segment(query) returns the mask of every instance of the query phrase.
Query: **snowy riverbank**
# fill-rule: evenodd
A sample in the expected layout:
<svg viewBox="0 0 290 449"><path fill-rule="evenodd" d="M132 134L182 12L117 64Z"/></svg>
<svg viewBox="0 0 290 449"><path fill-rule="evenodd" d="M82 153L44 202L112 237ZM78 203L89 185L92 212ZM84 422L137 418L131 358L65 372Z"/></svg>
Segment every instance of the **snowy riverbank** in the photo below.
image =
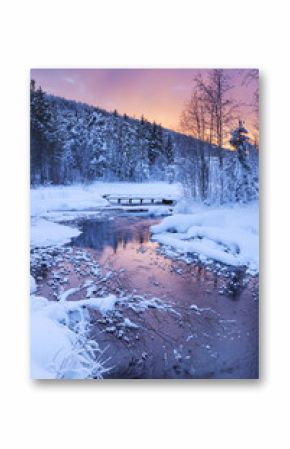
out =
<svg viewBox="0 0 290 449"><path fill-rule="evenodd" d="M31 189L31 216L43 216L49 213L63 211L78 212L91 210L108 206L107 200L103 198L103 194L120 194L153 195L167 196L169 195L175 198L180 198L182 195L182 187L178 184L169 184L164 182L146 183L136 183L116 182L112 183L104 182L97 182L92 184L86 185L54 186L50 186L35 188Z"/></svg>
<svg viewBox="0 0 290 449"><path fill-rule="evenodd" d="M90 308L102 310L102 305L107 304L104 310L108 311L108 305L112 308L117 298L111 295L106 298L100 298L88 299L80 301L66 301L52 302L43 297L31 295L31 316L30 320L31 326L31 377L34 379L51 379L60 378L67 379L102 378L103 374L108 368L105 367L103 352L95 341L90 340L88 336L88 329L89 317L87 309Z"/></svg>
<svg viewBox="0 0 290 449"><path fill-rule="evenodd" d="M31 189L30 197L31 221L31 247L39 246L41 247L56 246L68 243L72 237L79 235L79 231L75 228L58 224L57 222L71 221L77 218L84 217L92 217L96 214L99 214L101 210L110 209L108 201L102 197L105 194L120 194L128 195L133 193L137 195L158 195L178 199L182 197L182 187L178 184L170 184L162 182L150 183L107 183L98 182L88 185L48 186ZM155 214L160 215L169 211L165 206L147 206L148 210Z"/></svg>
<svg viewBox="0 0 290 449"><path fill-rule="evenodd" d="M107 367L103 354L96 342L89 339L88 332L90 315L89 309L98 310L105 314L113 308L117 298L112 295L96 298L91 298L80 301L67 301L67 297L63 298L56 302L52 302L43 297L37 296L37 284L31 275L31 377L38 379L65 378L101 378ZM31 231L30 236L31 248L39 248L60 247L81 233L77 228L57 223L59 221L73 220L78 217L97 214L109 204L101 195L118 193L127 194L132 193L146 195L154 193L156 195L171 195L177 198L181 196L181 189L179 185L170 185L166 183L133 184L127 183L96 183L86 186L82 185L64 186L50 186L31 189ZM67 296L71 293L68 289Z"/></svg>
<svg viewBox="0 0 290 449"><path fill-rule="evenodd" d="M186 254L191 253L198 254L200 260L205 263L209 263L214 260L232 266L247 266L247 271L251 274L256 274L259 270L259 210L257 201L246 205L239 204L224 206L218 208L212 207L193 206L186 211L189 213L175 213L173 216L167 217L158 225L152 227L153 239L157 241L166 247L172 248L181 254Z"/></svg>

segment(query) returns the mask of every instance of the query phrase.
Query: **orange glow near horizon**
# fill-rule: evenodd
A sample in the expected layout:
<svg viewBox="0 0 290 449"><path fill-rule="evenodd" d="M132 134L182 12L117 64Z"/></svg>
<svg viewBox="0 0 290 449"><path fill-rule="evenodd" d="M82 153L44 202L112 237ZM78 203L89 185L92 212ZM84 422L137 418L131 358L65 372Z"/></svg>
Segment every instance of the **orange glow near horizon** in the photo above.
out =
<svg viewBox="0 0 290 449"><path fill-rule="evenodd" d="M119 113L138 118L142 116L151 121L155 121L165 127L173 130L180 131L179 124L180 115L184 107L184 103L191 96L194 76L200 73L205 75L208 70L186 69L31 69L31 76L47 93L82 102L111 111L116 109ZM247 86L242 86L242 80L247 70L228 69L227 72L230 78L230 82L234 86L231 92L233 97L247 105L241 108L241 117L249 131L249 135L253 136L253 122L259 120L249 105L252 101L253 94L258 85L254 82Z"/></svg>

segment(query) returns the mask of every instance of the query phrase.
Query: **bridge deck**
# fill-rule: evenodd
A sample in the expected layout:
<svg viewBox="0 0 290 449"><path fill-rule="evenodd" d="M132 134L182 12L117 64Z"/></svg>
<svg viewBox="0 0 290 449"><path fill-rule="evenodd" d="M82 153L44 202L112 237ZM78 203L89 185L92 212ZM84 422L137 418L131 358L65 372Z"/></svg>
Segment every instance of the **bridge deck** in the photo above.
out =
<svg viewBox="0 0 290 449"><path fill-rule="evenodd" d="M134 206L143 205L173 205L176 203L176 199L175 199L169 195L167 197L152 195L127 195L123 194L117 195L106 194L102 196L111 204L126 205Z"/></svg>

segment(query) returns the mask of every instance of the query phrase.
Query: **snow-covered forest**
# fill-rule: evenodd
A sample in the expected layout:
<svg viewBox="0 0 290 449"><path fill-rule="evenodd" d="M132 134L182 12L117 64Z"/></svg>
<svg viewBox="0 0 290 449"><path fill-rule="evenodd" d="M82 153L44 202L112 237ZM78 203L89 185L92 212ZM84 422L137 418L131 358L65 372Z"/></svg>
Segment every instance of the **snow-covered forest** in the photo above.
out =
<svg viewBox="0 0 290 449"><path fill-rule="evenodd" d="M33 80L31 84L31 185L86 183L94 181L118 181L141 182L154 181L181 182L184 187L185 195L209 204L251 200L258 197L258 152L256 146L248 142L247 131L241 123L228 139L235 151L219 147L214 141L213 133L206 139L204 123L202 135L199 128L196 138L164 128L154 122L150 122L143 117L139 120L118 114L116 110L112 113L89 105L46 94ZM200 125L201 118L197 116L195 111L196 122ZM223 143L220 137L216 143Z"/></svg>

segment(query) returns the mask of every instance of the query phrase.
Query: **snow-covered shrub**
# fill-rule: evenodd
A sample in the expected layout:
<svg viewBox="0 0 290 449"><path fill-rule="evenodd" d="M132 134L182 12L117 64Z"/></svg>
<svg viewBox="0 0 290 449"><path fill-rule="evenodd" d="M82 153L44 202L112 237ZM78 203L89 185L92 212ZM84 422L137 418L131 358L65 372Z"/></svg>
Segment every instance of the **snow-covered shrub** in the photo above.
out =
<svg viewBox="0 0 290 449"><path fill-rule="evenodd" d="M31 377L37 379L75 379L102 378L104 373L111 369L107 365L108 361L105 357L105 351L100 348L97 342L89 338L89 313L84 305L91 305L91 300L78 301L61 301L59 302L49 301L45 298L31 295ZM95 299L95 307L99 304ZM110 307L111 302L109 297Z"/></svg>

